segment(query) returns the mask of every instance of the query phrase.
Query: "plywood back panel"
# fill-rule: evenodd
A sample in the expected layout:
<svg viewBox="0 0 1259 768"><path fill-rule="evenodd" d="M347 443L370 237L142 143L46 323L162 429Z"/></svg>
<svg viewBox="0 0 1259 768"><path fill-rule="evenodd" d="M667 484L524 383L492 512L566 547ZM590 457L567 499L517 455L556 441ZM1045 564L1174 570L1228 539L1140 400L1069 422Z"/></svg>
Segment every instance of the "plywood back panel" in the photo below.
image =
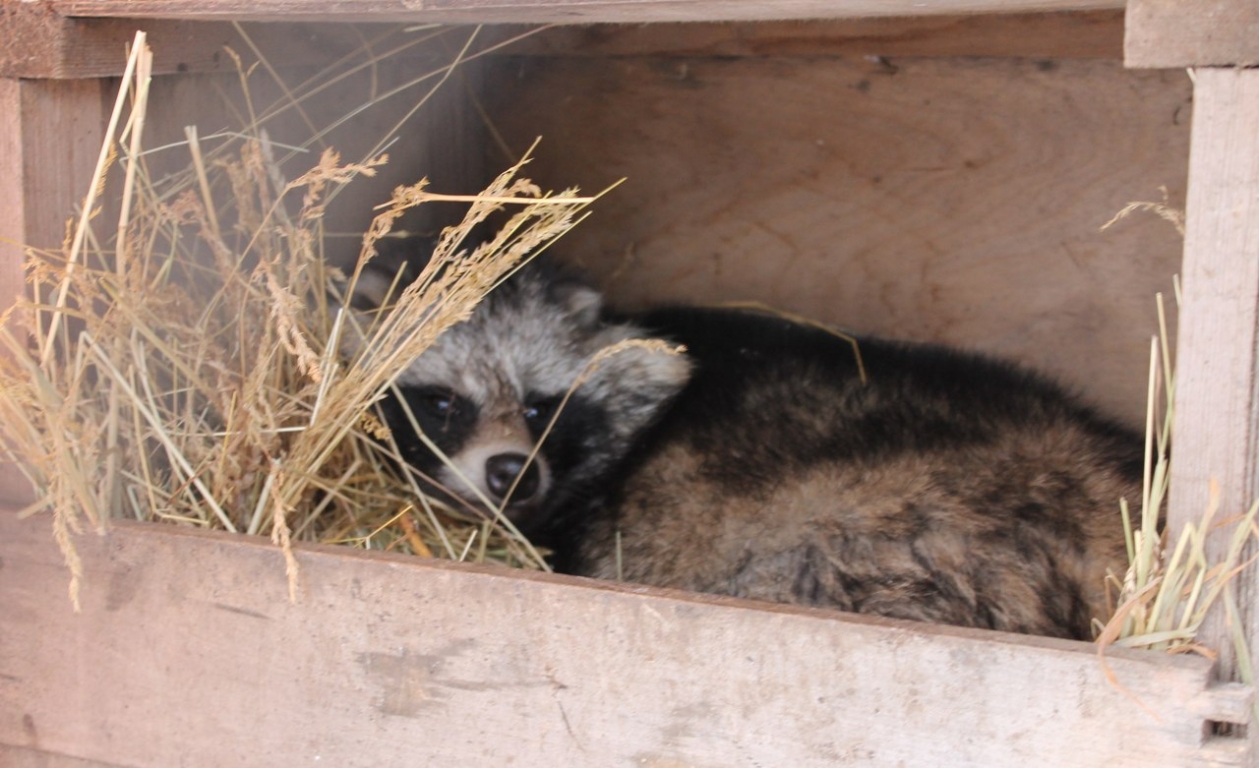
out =
<svg viewBox="0 0 1259 768"><path fill-rule="evenodd" d="M1118 685L1112 685L1089 644L922 625L603 583L321 548L302 548L299 600L289 603L282 556L260 539L194 533L163 526L118 525L106 536L77 537L86 572L82 614L72 614L65 593L67 575L44 519L18 521L7 512L0 515L0 681L0 743L126 766L219 765L501 765L534 766L829 766L852 762L873 766L1120 766L1245 764L1244 741L1204 736L1206 720L1247 721L1249 688L1208 688L1209 664L1203 658L1117 651L1108 660Z"/></svg>
<svg viewBox="0 0 1259 768"><path fill-rule="evenodd" d="M1168 291L1180 261L1181 239L1170 226L1149 216L1128 219L1106 233L1099 228L1129 201L1159 199L1164 185L1174 206L1183 204L1190 109L1190 82L1183 72L1124 72L1117 62L1006 59L830 58L673 58L657 56L575 60L522 58L506 61L489 85L491 121L514 151L543 136L534 172L550 185L578 184L588 192L626 178L561 245L560 254L590 273L619 304L635 306L656 302L754 300L863 332L962 345L1017 359L1057 375L1121 418L1141 422L1155 291Z"/></svg>

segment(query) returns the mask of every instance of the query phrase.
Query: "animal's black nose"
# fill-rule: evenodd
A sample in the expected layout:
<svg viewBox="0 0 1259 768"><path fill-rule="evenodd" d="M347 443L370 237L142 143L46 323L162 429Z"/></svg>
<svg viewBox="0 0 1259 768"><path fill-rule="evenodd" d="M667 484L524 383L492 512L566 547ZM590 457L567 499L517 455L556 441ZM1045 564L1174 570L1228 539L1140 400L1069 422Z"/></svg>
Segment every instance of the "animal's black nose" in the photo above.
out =
<svg viewBox="0 0 1259 768"><path fill-rule="evenodd" d="M517 453L505 453L492 456L486 462L486 485L496 500L503 500L511 490L511 502L522 502L530 500L538 491L540 484L540 475L535 462L529 462L527 468L528 456ZM516 487L512 492L513 482Z"/></svg>

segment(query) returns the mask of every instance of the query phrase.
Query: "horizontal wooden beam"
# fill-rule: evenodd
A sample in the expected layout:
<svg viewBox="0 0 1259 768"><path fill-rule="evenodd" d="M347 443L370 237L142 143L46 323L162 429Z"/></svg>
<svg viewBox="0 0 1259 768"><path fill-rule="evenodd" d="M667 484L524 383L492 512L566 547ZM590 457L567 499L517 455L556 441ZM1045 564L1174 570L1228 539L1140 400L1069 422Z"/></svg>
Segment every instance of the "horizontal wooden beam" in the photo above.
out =
<svg viewBox="0 0 1259 768"><path fill-rule="evenodd" d="M735 21L846 18L974 13L1010 13L1030 11L1067 11L1123 8L1124 0L775 0L751 3L744 0L52 0L51 7L65 16L90 17L264 20L305 20L416 21L454 23L590 23L601 22L636 23L675 21Z"/></svg>
<svg viewBox="0 0 1259 768"><path fill-rule="evenodd" d="M1121 9L1070 13L942 15L911 17L738 23L692 23L637 25L566 25L546 29L522 39L501 51L505 55L583 56L755 57L760 56L928 56L1011 57L1057 59L1090 58L1122 59L1125 15ZM494 38L520 37L521 27L503 24L483 33Z"/></svg>
<svg viewBox="0 0 1259 768"><path fill-rule="evenodd" d="M1235 685L1210 687L1210 663L1203 658L1116 650L1108 658L1113 684L1090 644L866 618L830 612L325 547L300 548L299 597L290 603L282 555L264 540L151 525L115 524L108 534L76 537L85 572L82 614L73 614L65 594L68 577L45 517L25 520L0 512L0 617L0 744L127 766L214 765L703 765L828 766L858 760L864 765L1178 766L1249 765L1245 740L1207 736L1207 721L1247 722L1252 689Z"/></svg>
<svg viewBox="0 0 1259 768"><path fill-rule="evenodd" d="M1259 5L1252 0L1132 0L1128 3L1125 54L1127 66L1135 67L1162 68L1204 66L1242 66L1259 64Z"/></svg>
<svg viewBox="0 0 1259 768"><path fill-rule="evenodd" d="M49 11L46 5L5 4L0 14L0 77L35 79L66 79L120 76L136 31L143 28L154 55L154 74L236 71L236 64L226 49L236 50L247 64L257 60L252 48L273 59L276 65L324 64L361 50L386 49L403 41L406 36L397 26L293 23L236 25L228 22L196 22L156 19L71 19ZM417 45L407 56L421 55L433 49Z"/></svg>
<svg viewBox="0 0 1259 768"><path fill-rule="evenodd" d="M706 23L635 25L567 25L539 31L520 25L497 25L482 33L483 48L514 40L497 51L509 55L582 56L667 55L672 56L865 55L896 56L1008 56L1058 58L1121 58L1125 23L1121 9L1070 13L935 16L910 18L862 18L810 22ZM15 4L0 10L0 77L63 79L117 76L121 72L136 29L143 27L155 56L155 74L234 71L235 63L226 49L237 50L248 63L256 59L255 48L277 65L321 64L358 51L385 51L416 37L395 25L294 23L280 24L148 19L70 19L51 12L43 5ZM438 45L409 48L407 57L432 56Z"/></svg>

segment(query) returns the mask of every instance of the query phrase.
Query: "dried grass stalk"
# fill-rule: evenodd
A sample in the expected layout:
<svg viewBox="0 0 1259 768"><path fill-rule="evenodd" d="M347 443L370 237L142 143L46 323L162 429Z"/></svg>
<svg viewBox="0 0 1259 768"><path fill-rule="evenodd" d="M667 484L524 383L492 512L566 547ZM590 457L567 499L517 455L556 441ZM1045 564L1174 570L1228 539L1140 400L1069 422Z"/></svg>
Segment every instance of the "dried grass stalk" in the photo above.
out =
<svg viewBox="0 0 1259 768"><path fill-rule="evenodd" d="M1130 566L1122 578L1112 574L1110 585L1117 596L1117 609L1106 624L1097 623L1099 656L1105 666L1105 650L1111 646L1144 648L1172 653L1197 653L1213 659L1217 653L1198 641L1198 632L1209 612L1219 604L1232 619L1234 649L1244 683L1254 681L1247 641L1237 622L1238 611L1233 579L1259 556L1244 557L1248 542L1259 542L1259 500L1244 512L1219 521L1219 493L1213 482L1209 501L1200 523L1186 525L1173 545L1159 525L1169 486L1171 430L1174 398L1174 367L1171 361L1163 296L1156 296L1160 334L1152 339L1147 406L1145 475L1140 520L1134 525L1126 501L1121 503ZM1234 526L1225 559L1213 562L1206 555L1207 538L1215 529ZM1108 680L1119 684L1107 667Z"/></svg>
<svg viewBox="0 0 1259 768"><path fill-rule="evenodd" d="M141 34L136 44L89 198L62 251L29 254L28 277L34 298L9 309L0 332L0 417L6 425L5 458L17 463L39 492L28 513L51 512L53 529L71 571L71 596L77 606L82 571L71 538L88 524L101 529L110 515L269 535L285 550L291 577L297 566L290 547L293 540L325 541L545 568L542 558L526 541L491 520L475 519L433 505L391 463L397 451L371 409L401 371L446 329L469 316L486 292L573 225L591 199L570 191L547 195L519 174L523 160L498 177L480 196L454 197L431 192L426 181L395 190L364 236L359 271L404 210L434 201L464 201L468 210L462 222L442 233L429 266L397 297L395 310L369 330L363 353L346 363L337 352L347 319L330 310L326 292L332 274L321 259L320 222L328 197L358 177L372 175L385 156L347 164L327 150L313 169L285 183L264 132L256 128L229 153L204 156L196 131L189 131L190 170L171 188L147 178L140 148L150 56ZM125 176L120 220L111 235L100 232L95 197L117 165ZM507 221L486 243L471 244L472 231L496 213ZM132 97L130 115L122 121L127 93Z"/></svg>

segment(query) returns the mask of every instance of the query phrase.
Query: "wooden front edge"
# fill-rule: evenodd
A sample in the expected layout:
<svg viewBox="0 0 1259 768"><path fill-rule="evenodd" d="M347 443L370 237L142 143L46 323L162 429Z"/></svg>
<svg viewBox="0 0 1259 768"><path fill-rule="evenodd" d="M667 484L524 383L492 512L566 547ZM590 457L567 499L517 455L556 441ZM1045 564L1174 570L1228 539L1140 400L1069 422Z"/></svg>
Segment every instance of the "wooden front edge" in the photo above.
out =
<svg viewBox="0 0 1259 768"><path fill-rule="evenodd" d="M1198 66L1245 66L1259 63L1259 5L1250 0L1128 0L1124 57L1128 66L1150 68L1174 68Z"/></svg>
<svg viewBox="0 0 1259 768"><path fill-rule="evenodd" d="M24 520L0 512L0 745L100 763L132 766L207 765L441 765L604 766L831 765L1052 766L1248 765L1247 741L1206 736L1209 721L1249 722L1251 689L1211 686L1209 662L1202 658L1116 650L1106 658L1113 682L1090 644L914 624L551 576L322 547L301 547L298 600L289 603L283 557L260 539L141 524L115 524L107 534L76 537L85 572L81 614L73 613L66 595L68 575L44 517Z"/></svg>

